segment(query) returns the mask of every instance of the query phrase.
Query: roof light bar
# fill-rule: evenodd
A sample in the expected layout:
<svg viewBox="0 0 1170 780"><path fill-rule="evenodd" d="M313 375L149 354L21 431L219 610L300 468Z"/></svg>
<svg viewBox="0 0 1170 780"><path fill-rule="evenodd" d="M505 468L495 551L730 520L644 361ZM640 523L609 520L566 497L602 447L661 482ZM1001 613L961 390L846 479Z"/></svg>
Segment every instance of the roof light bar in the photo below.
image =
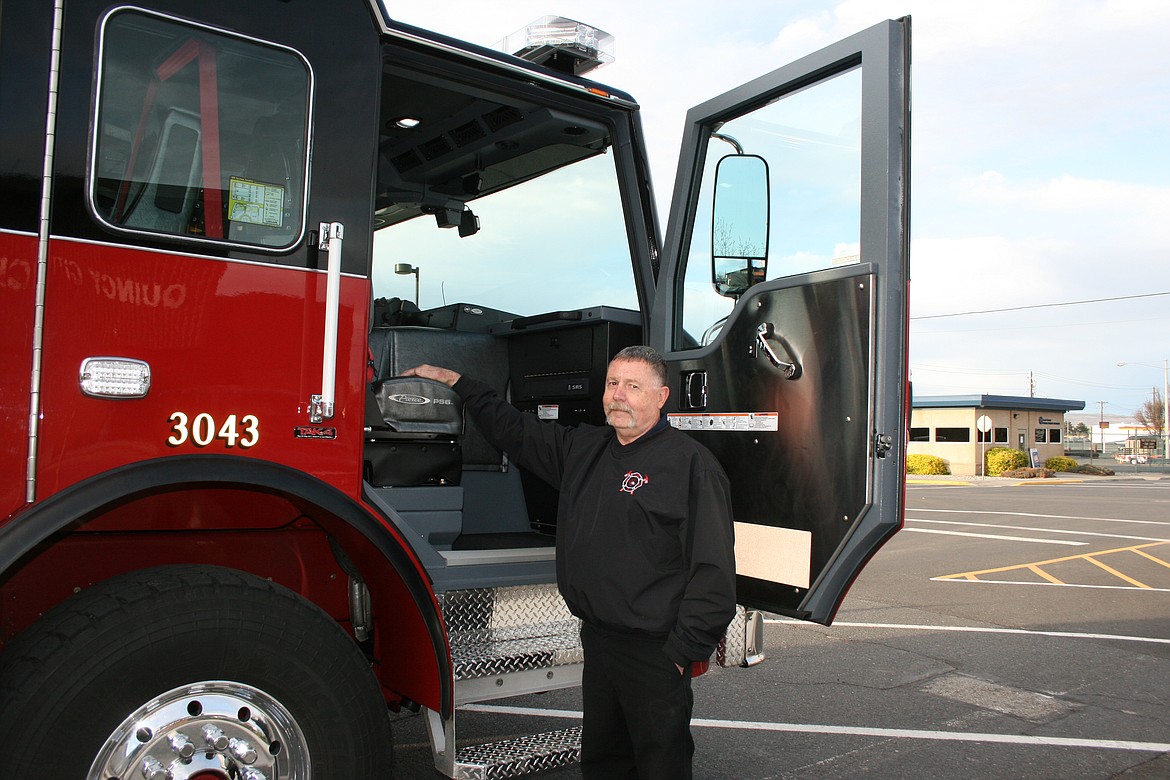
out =
<svg viewBox="0 0 1170 780"><path fill-rule="evenodd" d="M582 75L600 66L614 61L614 37L600 29L563 17L550 15L541 18L508 36L497 44L497 48L526 60L572 75Z"/></svg>

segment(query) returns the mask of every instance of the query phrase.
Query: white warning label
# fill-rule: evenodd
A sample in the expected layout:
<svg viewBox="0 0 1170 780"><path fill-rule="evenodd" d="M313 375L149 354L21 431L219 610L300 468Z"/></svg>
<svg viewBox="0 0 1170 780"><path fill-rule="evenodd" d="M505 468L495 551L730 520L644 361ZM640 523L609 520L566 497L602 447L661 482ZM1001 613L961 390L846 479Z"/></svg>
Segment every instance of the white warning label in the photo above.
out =
<svg viewBox="0 0 1170 780"><path fill-rule="evenodd" d="M778 412L729 412L725 413L694 414L688 413L671 413L667 415L669 423L674 427L683 430L738 431L778 431Z"/></svg>

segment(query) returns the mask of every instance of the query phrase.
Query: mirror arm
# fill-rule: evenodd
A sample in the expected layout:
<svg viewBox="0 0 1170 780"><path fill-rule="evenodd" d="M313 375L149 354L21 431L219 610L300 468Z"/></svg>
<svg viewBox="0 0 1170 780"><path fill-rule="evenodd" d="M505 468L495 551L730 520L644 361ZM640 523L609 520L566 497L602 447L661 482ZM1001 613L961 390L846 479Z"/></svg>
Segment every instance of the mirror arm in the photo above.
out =
<svg viewBox="0 0 1170 780"><path fill-rule="evenodd" d="M738 140L731 136L725 134L713 132L711 138L723 141L731 145L735 149L737 154L743 155L744 151L743 147Z"/></svg>

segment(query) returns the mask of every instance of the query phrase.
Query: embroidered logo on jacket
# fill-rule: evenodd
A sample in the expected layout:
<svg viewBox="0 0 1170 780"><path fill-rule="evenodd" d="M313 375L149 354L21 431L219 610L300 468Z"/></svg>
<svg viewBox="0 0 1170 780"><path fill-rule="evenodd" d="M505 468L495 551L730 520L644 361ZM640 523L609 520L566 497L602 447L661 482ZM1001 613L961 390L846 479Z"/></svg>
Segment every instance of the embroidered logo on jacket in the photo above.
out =
<svg viewBox="0 0 1170 780"><path fill-rule="evenodd" d="M632 494L638 489L649 482L649 477L634 471L629 471L625 476L621 486L620 491Z"/></svg>

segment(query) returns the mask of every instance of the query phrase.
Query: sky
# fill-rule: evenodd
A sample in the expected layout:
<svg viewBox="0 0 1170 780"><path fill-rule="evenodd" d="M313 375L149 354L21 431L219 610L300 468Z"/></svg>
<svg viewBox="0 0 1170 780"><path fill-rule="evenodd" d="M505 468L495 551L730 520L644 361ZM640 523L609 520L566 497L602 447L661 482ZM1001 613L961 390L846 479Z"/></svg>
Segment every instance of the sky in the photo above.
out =
<svg viewBox="0 0 1170 780"><path fill-rule="evenodd" d="M392 10L400 20L487 46L546 14L558 14L594 25L616 37L616 60L590 76L632 94L640 103L659 209L665 223L686 111L692 106L884 19L912 15L911 335L910 360L915 395L1027 395L1084 401L1086 413L1126 418L1164 384L1163 360L1170 358L1170 73L1163 56L1170 43L1170 4L1162 0L808 0L744 0L731 4L678 0L452 0Z"/></svg>

